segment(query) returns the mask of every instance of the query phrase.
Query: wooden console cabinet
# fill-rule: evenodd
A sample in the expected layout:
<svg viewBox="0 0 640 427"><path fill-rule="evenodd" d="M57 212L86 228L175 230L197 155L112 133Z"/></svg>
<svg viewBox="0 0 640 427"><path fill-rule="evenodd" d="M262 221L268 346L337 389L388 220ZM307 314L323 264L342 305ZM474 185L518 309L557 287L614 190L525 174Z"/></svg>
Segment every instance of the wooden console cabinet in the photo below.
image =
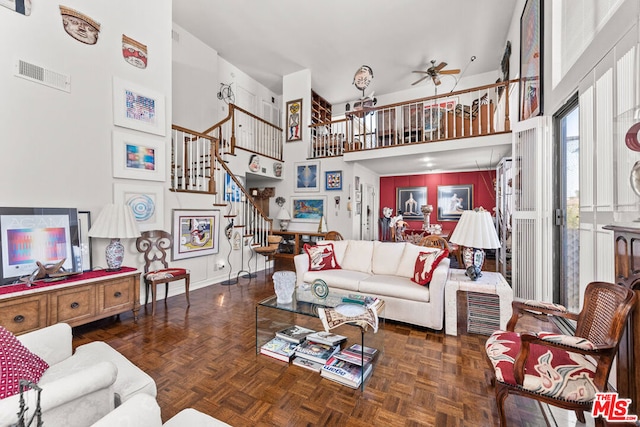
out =
<svg viewBox="0 0 640 427"><path fill-rule="evenodd" d="M87 279L83 279L47 286L40 287L36 286L19 291L0 295L0 324L15 334L21 334L45 327L56 323L63 322L76 326L131 310L136 321L140 305L140 271L131 271L123 273L107 274L103 276Z"/></svg>

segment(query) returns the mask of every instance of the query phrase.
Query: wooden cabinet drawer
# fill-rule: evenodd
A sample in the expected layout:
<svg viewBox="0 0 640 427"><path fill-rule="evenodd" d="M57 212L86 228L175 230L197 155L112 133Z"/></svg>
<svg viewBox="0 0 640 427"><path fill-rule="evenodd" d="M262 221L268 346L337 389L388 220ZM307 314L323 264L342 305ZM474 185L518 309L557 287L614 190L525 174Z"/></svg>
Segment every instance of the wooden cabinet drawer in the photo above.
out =
<svg viewBox="0 0 640 427"><path fill-rule="evenodd" d="M0 302L0 324L13 333L18 334L29 332L47 326L46 322L47 308L47 295L40 295L38 296L25 297L14 300L4 300Z"/></svg>
<svg viewBox="0 0 640 427"><path fill-rule="evenodd" d="M132 277L109 281L99 286L99 312L118 311L122 311L122 309L133 308L134 298L134 289L135 281Z"/></svg>
<svg viewBox="0 0 640 427"><path fill-rule="evenodd" d="M61 291L51 295L51 315L50 324L61 322L66 322L73 326L78 324L82 324L84 319L93 317L95 314L95 286L85 286L65 291Z"/></svg>

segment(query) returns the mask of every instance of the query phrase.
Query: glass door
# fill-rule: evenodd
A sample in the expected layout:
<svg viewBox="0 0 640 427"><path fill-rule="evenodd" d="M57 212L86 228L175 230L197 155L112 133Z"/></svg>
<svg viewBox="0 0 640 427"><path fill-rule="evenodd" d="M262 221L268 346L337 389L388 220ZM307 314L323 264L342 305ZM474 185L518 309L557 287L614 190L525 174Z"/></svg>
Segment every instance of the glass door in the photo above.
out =
<svg viewBox="0 0 640 427"><path fill-rule="evenodd" d="M556 132L556 179L555 188L556 200L554 236L556 253L554 270L555 278L554 300L574 312L579 311L580 296L579 273L579 228L580 220L579 177L580 151L578 98L576 94L554 117L554 124Z"/></svg>

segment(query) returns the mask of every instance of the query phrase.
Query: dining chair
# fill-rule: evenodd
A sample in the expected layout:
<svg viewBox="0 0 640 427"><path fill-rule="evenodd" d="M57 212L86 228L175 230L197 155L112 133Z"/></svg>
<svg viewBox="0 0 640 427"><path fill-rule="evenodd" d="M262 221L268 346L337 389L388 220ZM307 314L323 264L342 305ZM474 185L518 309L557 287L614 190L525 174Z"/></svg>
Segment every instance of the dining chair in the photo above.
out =
<svg viewBox="0 0 640 427"><path fill-rule="evenodd" d="M170 268L167 259L168 252L169 254L173 246L173 236L168 232L161 230L143 231L136 241L136 248L144 257L144 270L143 279L145 286L145 307L148 301L150 287L151 288L152 300L152 315L155 315L156 303L157 286L164 283L165 285L165 304L167 299L169 283L175 282L181 280L185 280L185 292L188 306L190 306L189 292L190 278L190 274L189 270L182 268ZM156 266L163 266L157 270Z"/></svg>

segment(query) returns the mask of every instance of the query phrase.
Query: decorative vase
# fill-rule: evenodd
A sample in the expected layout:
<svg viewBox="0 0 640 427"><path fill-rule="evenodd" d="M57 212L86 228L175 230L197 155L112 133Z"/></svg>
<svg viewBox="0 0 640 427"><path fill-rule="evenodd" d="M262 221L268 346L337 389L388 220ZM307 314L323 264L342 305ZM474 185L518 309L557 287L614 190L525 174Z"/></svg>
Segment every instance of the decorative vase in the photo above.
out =
<svg viewBox="0 0 640 427"><path fill-rule="evenodd" d="M296 277L295 272L291 271L278 271L273 274L274 289L277 297L277 304L288 304L292 303L293 295L295 287Z"/></svg>
<svg viewBox="0 0 640 427"><path fill-rule="evenodd" d="M120 239L112 239L109 245L107 245L105 251L107 266L107 271L118 271L121 267L123 261L124 255L124 247L120 241Z"/></svg>

